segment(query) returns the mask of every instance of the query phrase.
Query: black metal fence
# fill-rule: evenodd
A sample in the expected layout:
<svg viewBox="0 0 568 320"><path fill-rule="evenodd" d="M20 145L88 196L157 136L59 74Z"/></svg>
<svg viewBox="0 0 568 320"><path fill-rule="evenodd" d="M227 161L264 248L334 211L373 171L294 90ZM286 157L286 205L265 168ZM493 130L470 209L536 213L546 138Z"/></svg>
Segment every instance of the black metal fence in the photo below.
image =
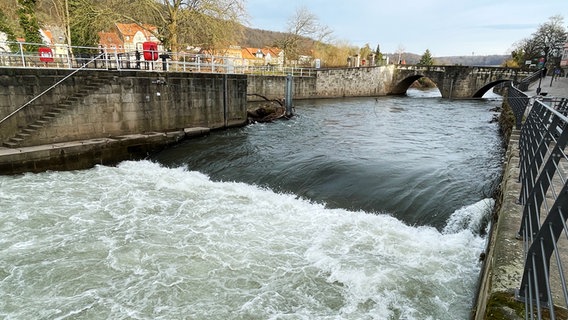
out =
<svg viewBox="0 0 568 320"><path fill-rule="evenodd" d="M519 199L523 207L522 221L517 238L524 240L525 258L522 280L516 295L518 299L525 302L525 319L542 319L544 314L551 319L557 319L553 306L565 308L568 306L568 292L566 282L565 267L568 262L568 228L566 222L568 218L568 183L566 167L568 163L568 156L565 151L568 141L568 120L566 116L566 99L548 100L539 97L529 106L530 99L513 86L509 91L508 101L513 108L519 124L527 107L531 107L522 126L519 143L521 193ZM544 308L548 309L545 313Z"/></svg>

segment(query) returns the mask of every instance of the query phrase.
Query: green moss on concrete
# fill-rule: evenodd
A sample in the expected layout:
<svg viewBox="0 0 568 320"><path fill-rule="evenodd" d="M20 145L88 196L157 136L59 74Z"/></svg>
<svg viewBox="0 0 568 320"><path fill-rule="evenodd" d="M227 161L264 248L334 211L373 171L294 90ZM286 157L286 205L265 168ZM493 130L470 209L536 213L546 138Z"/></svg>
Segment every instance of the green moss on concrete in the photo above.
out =
<svg viewBox="0 0 568 320"><path fill-rule="evenodd" d="M514 294L511 292L498 292L490 295L487 304L486 312L484 318L488 320L511 320L524 319L524 304L514 299Z"/></svg>
<svg viewBox="0 0 568 320"><path fill-rule="evenodd" d="M513 292L497 292L492 294L489 298L484 319L489 320L510 320L525 319L525 304L515 299ZM554 307L555 319L568 319L568 310L558 307ZM550 309L542 308L542 319L550 319ZM535 318L537 318L537 314L534 314Z"/></svg>

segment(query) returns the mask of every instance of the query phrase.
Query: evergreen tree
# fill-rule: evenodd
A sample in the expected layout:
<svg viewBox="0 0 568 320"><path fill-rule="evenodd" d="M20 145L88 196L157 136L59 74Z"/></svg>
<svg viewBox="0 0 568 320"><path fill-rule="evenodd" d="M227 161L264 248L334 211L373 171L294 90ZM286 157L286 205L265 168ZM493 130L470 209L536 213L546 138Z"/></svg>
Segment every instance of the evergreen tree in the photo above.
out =
<svg viewBox="0 0 568 320"><path fill-rule="evenodd" d="M430 52L429 49L426 49L426 50L423 55L422 55L420 60L418 63L418 65L423 66L430 66L434 64L434 61Z"/></svg>
<svg viewBox="0 0 568 320"><path fill-rule="evenodd" d="M0 11L0 32L6 33L7 37L7 41L10 42L9 46L12 52L14 52L18 51L18 45L15 43L16 41L15 35L9 26L7 20L7 18L4 13Z"/></svg>
<svg viewBox="0 0 568 320"><path fill-rule="evenodd" d="M36 4L36 0L18 0L19 6L18 12L19 22L24 32L25 42L30 43L42 43L41 36L39 30L39 25L35 13ZM32 45L24 45L24 51L33 51L37 50L37 47Z"/></svg>
<svg viewBox="0 0 568 320"><path fill-rule="evenodd" d="M381 45L377 44L377 47L375 51L375 57L376 65L382 65L383 63L384 58L382 52L380 50L380 46Z"/></svg>

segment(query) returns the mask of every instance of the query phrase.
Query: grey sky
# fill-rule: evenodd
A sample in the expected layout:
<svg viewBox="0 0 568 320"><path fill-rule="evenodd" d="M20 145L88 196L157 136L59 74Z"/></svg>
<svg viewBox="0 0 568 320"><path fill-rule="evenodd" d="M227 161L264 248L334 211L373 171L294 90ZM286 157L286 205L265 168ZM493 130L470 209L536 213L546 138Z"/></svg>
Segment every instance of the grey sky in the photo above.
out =
<svg viewBox="0 0 568 320"><path fill-rule="evenodd" d="M420 1L342 0L246 0L249 17L248 27L277 31L285 31L287 22L294 14L297 9L304 6L319 18L320 22L332 29L335 40L342 40L359 47L364 46L367 42L374 50L379 43L383 53L395 53L399 47L406 52L421 54L428 48L434 56L508 54L514 43L531 35L537 29L539 24L547 22L549 17L559 15L564 17L566 26L568 26L568 0L426 0Z"/></svg>

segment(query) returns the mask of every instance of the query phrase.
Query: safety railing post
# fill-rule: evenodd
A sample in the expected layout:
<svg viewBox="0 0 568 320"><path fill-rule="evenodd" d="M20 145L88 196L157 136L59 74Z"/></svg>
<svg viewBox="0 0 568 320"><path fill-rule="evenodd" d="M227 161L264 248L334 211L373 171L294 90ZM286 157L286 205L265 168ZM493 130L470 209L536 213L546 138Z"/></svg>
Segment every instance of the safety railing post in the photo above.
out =
<svg viewBox="0 0 568 320"><path fill-rule="evenodd" d="M22 66L22 67L26 67L25 59L24 54L23 46L21 42L19 42L19 47L21 56Z"/></svg>

